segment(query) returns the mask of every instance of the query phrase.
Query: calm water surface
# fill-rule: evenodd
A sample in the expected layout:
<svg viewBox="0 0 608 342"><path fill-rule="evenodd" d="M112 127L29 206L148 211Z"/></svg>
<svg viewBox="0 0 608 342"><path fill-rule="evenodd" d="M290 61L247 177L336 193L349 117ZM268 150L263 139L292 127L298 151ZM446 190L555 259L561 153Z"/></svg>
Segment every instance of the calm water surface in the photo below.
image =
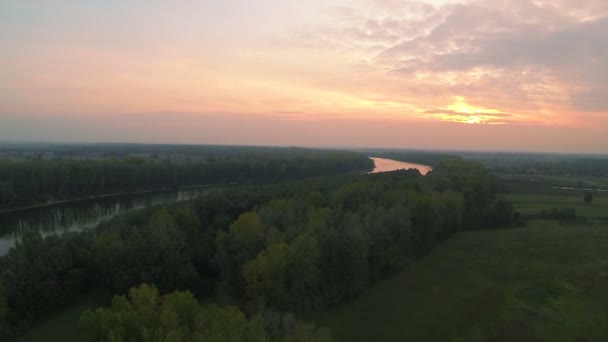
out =
<svg viewBox="0 0 608 342"><path fill-rule="evenodd" d="M426 175L428 172L432 171L432 167L425 165L406 162L382 158L375 158L369 157L374 161L375 165L374 170L370 173L376 173L394 171L404 169L418 169L422 175Z"/></svg>
<svg viewBox="0 0 608 342"><path fill-rule="evenodd" d="M82 200L17 211L10 213L0 214L0 256L5 255L8 251L21 237L26 232L38 231L44 236L82 230L93 227L118 215L129 211L164 204L180 202L195 199L210 191L210 187L194 187L189 188L169 190L154 192Z"/></svg>

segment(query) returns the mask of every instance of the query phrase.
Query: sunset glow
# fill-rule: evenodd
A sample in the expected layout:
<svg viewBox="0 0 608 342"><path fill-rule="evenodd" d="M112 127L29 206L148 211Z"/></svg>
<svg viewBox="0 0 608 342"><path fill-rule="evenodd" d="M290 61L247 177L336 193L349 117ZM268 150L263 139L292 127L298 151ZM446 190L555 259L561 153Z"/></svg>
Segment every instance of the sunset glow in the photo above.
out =
<svg viewBox="0 0 608 342"><path fill-rule="evenodd" d="M600 0L417 1L383 0L286 1L274 0L259 2L240 0L92 2L7 0L0 3L0 41L2 45L0 76L0 140L85 141L111 141L328 146L375 146L411 148L579 151L608 152L608 51L601 42L608 42L608 1ZM417 136L423 131L443 138L424 141Z"/></svg>

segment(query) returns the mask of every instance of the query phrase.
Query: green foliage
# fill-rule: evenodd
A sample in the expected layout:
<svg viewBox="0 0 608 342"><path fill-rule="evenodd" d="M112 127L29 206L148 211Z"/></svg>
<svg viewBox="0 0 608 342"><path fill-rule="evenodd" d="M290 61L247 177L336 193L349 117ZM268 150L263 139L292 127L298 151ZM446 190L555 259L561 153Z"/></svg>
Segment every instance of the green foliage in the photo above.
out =
<svg viewBox="0 0 608 342"><path fill-rule="evenodd" d="M271 341L288 342L306 342L310 341L321 342L330 342L333 340L328 329L324 328L319 328L311 324L303 323L297 320L293 314L285 313L281 313L274 310L262 310L260 315L264 323L265 328Z"/></svg>
<svg viewBox="0 0 608 342"><path fill-rule="evenodd" d="M257 315L248 319L243 312L233 306L221 307L214 305L201 306L190 292L175 292L161 296L155 286L143 284L137 288L130 289L128 296L115 296L110 307L86 311L81 318L81 328L90 341L167 341L252 342L277 341L293 341L328 342L332 340L326 331L292 320L278 325L268 316L267 318Z"/></svg>
<svg viewBox="0 0 608 342"><path fill-rule="evenodd" d="M501 155L481 154L475 157L491 170L497 173L510 173L528 175L542 175L564 177L572 178L573 176L580 177L608 177L608 159L604 156L585 157L581 158L581 154L575 155L551 154L527 154L506 153Z"/></svg>
<svg viewBox="0 0 608 342"><path fill-rule="evenodd" d="M477 164L458 159L438 163L437 171L423 177L416 171L402 171L383 174L355 175L266 187L217 191L192 203L152 208L120 217L89 231L45 238L35 234L27 236L0 260L0 279L5 285L12 327L20 331L37 320L64 308L93 290L103 293L122 293L142 283L155 284L162 294L177 290L191 290L199 294L210 293L217 287L220 302L231 303L253 313L274 309L298 314L335 306L356 296L373 283L385 278L431 250L454 233L465 229L503 227L509 226L513 209L508 202L496 197L496 179ZM149 330L150 338L156 338L154 330ZM147 288L147 297L155 297ZM302 337L310 331L302 328Z"/></svg>
<svg viewBox="0 0 608 342"><path fill-rule="evenodd" d="M603 220L608 219L608 196L596 194L593 199L593 205L589 205L585 204L581 197L581 194L576 191L572 191L562 192L558 190L554 190L546 193L538 193L533 189L525 193L512 193L507 195L507 199L514 204L516 211L520 212L523 217L532 218L538 218L541 213L550 214L553 208L571 208L575 210L575 214L580 218L597 218Z"/></svg>
<svg viewBox="0 0 608 342"><path fill-rule="evenodd" d="M245 316L237 309L233 307L221 308L213 305L205 307L200 306L190 292L175 292L161 297L156 287L144 284L137 288L132 288L127 296L114 296L111 307L88 311L83 314L81 321L82 328L91 341L224 341L267 341L262 322L258 319L247 320Z"/></svg>
<svg viewBox="0 0 608 342"><path fill-rule="evenodd" d="M107 159L102 152L96 159L89 159L89 153L84 152L75 156L69 155L72 159L0 160L0 209L24 206L52 201L142 190L203 184L246 181L286 180L335 174L371 169L374 163L363 154L350 152L271 148L232 148L224 147L225 154L218 154L211 148L200 147L196 157L180 158L181 154L173 155L173 159L158 160L151 154L148 158L127 154L124 159ZM190 154L194 152L186 150L179 153Z"/></svg>
<svg viewBox="0 0 608 342"><path fill-rule="evenodd" d="M143 282L156 283L162 291L178 288L185 288L200 281L195 263L197 254L205 254L205 232L201 226L193 228L191 224L199 224L192 218L188 220L189 212L182 210L170 213L166 210L159 209L150 212L141 224L132 226L128 229L109 229L103 232L95 239L92 247L93 265L97 271L97 282L113 292L121 292L136 284ZM192 244L198 241L202 241L201 246Z"/></svg>
<svg viewBox="0 0 608 342"><path fill-rule="evenodd" d="M12 182L2 181L0 183L0 203L12 203L16 196Z"/></svg>
<svg viewBox="0 0 608 342"><path fill-rule="evenodd" d="M512 226L515 220L513 205L509 201L504 198L497 198L488 209L484 218L484 225L491 227L502 228Z"/></svg>
<svg viewBox="0 0 608 342"><path fill-rule="evenodd" d="M0 333L4 336L8 336L9 334L7 319L8 310L4 291L1 281L0 283Z"/></svg>
<svg viewBox="0 0 608 342"><path fill-rule="evenodd" d="M586 193L585 193L584 197L584 201L586 204L590 204L592 203L593 197L592 193L588 192Z"/></svg>
<svg viewBox="0 0 608 342"><path fill-rule="evenodd" d="M85 260L89 254L86 251L90 241L76 234L69 234L64 237L50 236L44 240L38 233L30 233L23 236L22 240L16 244L9 254L0 259L0 280L4 285L8 306L11 312L11 324L14 330L19 330L38 319L42 313L54 312L61 309L65 303L77 299L88 285L88 277L92 275Z"/></svg>
<svg viewBox="0 0 608 342"><path fill-rule="evenodd" d="M244 297L245 286L242 277L244 263L253 258L265 247L267 225L262 223L258 215L254 213L244 213L235 222L230 225L228 231L220 231L217 235L216 242L217 250L216 261L227 290L238 298Z"/></svg>
<svg viewBox="0 0 608 342"><path fill-rule="evenodd" d="M259 299L267 300L268 302L277 303L285 298L287 286L287 277L288 269L292 252L290 246L284 242L278 242L270 246L265 250L261 251L256 258L249 261L244 265L243 271L243 275L247 284L247 295L254 300Z"/></svg>
<svg viewBox="0 0 608 342"><path fill-rule="evenodd" d="M495 179L477 164L455 159L442 164L437 174L432 174L421 181L419 174L406 171L383 175L374 175L321 192L274 200L235 221L228 231L218 233L217 245L222 277L221 289L235 298L245 298L254 307L271 307L298 312L305 312L313 309L333 306L355 296L372 282L384 278L408 263L410 259L428 253L439 242L463 228L468 213L478 212L477 225L487 227L504 227L512 224L513 207L502 198L494 200ZM465 195L458 189L468 189Z"/></svg>
<svg viewBox="0 0 608 342"><path fill-rule="evenodd" d="M26 234L8 254L0 258L0 279L5 285L7 304L11 310L10 326L16 331L22 331L41 319L71 306L90 292L107 293L122 293L143 282L154 282L164 291L179 289L193 289L198 294L207 294L213 292L218 272L211 258L215 255L215 236L217 230L226 230L231 222L257 204L265 202L292 187L309 189L309 185L304 186L292 181L289 188L282 186L260 186L228 189L224 191L214 191L190 204L182 204L133 212L116 218L90 231L48 237L44 239L38 234Z"/></svg>

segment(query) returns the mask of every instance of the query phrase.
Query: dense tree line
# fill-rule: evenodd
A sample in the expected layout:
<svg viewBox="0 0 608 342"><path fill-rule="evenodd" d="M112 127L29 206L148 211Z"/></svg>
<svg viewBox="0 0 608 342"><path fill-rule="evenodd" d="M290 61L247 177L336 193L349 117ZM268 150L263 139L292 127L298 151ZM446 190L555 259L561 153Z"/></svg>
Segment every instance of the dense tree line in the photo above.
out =
<svg viewBox="0 0 608 342"><path fill-rule="evenodd" d="M74 303L93 290L99 293L123 293L143 283L154 284L163 295L176 290L189 290L200 297L217 291L218 302L238 306L250 319L261 314L266 325L280 325L282 314L262 314L276 312L306 313L335 305L356 295L372 283L386 277L429 251L438 243L459 230L512 226L514 215L509 203L496 196L499 185L496 179L478 164L456 158L449 158L441 161L432 173L422 178L417 169L381 174L333 177L270 186L218 191L191 203L154 208L126 215L90 231L43 238L36 234L28 235L0 260L0 282L4 283L8 310L8 324L14 332L24 329L37 320ZM186 329L188 334L198 330L189 325Z"/></svg>
<svg viewBox="0 0 608 342"><path fill-rule="evenodd" d="M149 189L229 182L283 180L343 173L353 171L368 170L373 167L373 162L365 156L357 153L298 149L258 150L254 149L246 153L230 154L225 156L191 160L178 160L131 157L119 159L65 160L58 159L48 160L8 160L0 161L0 208L16 207L58 200Z"/></svg>
<svg viewBox="0 0 608 342"><path fill-rule="evenodd" d="M147 209L124 215L100 226L95 230L48 237L44 239L37 233L26 234L5 257L0 258L0 282L6 283L5 290L11 312L8 318L13 330L22 330L41 318L65 308L80 299L91 291L97 291L101 294L126 292L129 288L144 282L154 283L164 292L178 288L175 283L190 281L190 287L200 294L209 293L213 288L217 272L212 269L210 259L214 252L207 249L216 229L224 229L242 213L274 197L290 193L296 188L306 188L311 181L290 183L283 185L254 186L215 191L190 204ZM172 278L176 277L172 286L162 286Z"/></svg>
<svg viewBox="0 0 608 342"><path fill-rule="evenodd" d="M608 158L605 156L596 156L582 157L578 155L542 154L527 154L505 153L495 155L490 153L480 153L478 154L465 154L465 157L476 159L493 172L500 173L505 173L539 175L547 175L577 177L593 176L602 177L608 177Z"/></svg>
<svg viewBox="0 0 608 342"><path fill-rule="evenodd" d="M202 145L172 144L147 144L125 143L100 143L82 144L59 143L55 144L49 143L0 143L0 159L26 160L43 159L85 160L98 159L123 159L131 157L141 157L160 160L169 159L174 161L237 158L265 155L286 156L313 150L306 148L292 147L249 146L227 145Z"/></svg>
<svg viewBox="0 0 608 342"><path fill-rule="evenodd" d="M163 293L179 288L178 284L184 285L183 289L191 289L198 295L207 295L213 291L218 272L212 264L212 257L215 252L213 241L216 230L225 230L242 213L275 197L289 196L296 192L307 191L311 188L324 189L350 181L357 176L342 176L337 178L329 177L271 185L249 186L213 191L192 203L140 210L117 218L98 227L94 230L48 237L44 239L37 233L26 234L6 256L0 258L0 282L4 282L10 311L7 319L12 331L16 332L24 330L42 318L60 311L77 302L93 291L102 297L115 293L124 293L130 288L144 282L156 284Z"/></svg>
<svg viewBox="0 0 608 342"><path fill-rule="evenodd" d="M234 299L246 299L247 304L259 309L267 306L298 312L304 312L330 307L351 298L372 283L396 271L416 258L427 253L438 243L459 230L468 229L503 227L513 224L514 216L513 209L504 199L496 198L497 181L480 166L458 159L450 159L439 162L438 171L427 177L419 177L418 171L403 171L371 176L353 183L342 185L325 193L316 192L275 200L239 217L226 231L219 231L216 238L216 260L221 276L220 288Z"/></svg>

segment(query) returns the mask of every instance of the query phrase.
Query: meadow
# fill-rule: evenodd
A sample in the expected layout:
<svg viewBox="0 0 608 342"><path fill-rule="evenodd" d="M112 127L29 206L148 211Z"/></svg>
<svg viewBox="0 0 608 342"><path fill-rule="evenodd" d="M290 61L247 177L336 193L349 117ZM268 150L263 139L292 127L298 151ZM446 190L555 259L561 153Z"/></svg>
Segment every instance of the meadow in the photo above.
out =
<svg viewBox="0 0 608 342"><path fill-rule="evenodd" d="M536 216L545 211L549 211L553 208L574 208L577 215L582 219L608 219L608 194L602 195L594 195L592 204L586 204L583 199L583 194L571 191L570 193L564 194L510 194L505 197L514 204L515 210L520 212L523 216Z"/></svg>
<svg viewBox="0 0 608 342"><path fill-rule="evenodd" d="M608 286L608 226L565 225L553 220L535 220L523 228L506 230L463 232L445 242L425 258L393 277L377 284L352 301L316 317L316 322L328 325L338 341L595 341L608 334L607 318L608 294L605 290Z"/></svg>
<svg viewBox="0 0 608 342"><path fill-rule="evenodd" d="M543 212L547 213L554 209L567 208L574 209L578 222L590 224L604 223L608 222L608 184L608 177L574 177L539 175L525 175L503 174L499 176L507 193L505 197L513 204L515 209L525 218L541 218ZM592 202L588 204L583 200L586 193L592 193Z"/></svg>

